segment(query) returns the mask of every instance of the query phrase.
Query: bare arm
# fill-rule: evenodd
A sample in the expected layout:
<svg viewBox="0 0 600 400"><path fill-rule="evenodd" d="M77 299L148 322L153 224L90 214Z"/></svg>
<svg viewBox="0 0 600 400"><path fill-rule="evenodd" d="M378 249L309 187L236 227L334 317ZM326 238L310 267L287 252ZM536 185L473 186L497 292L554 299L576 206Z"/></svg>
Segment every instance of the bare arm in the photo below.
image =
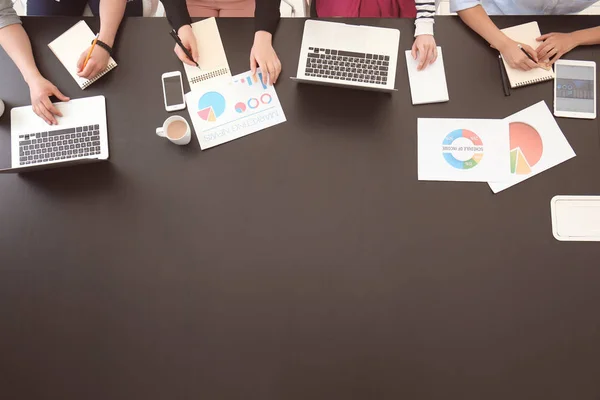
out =
<svg viewBox="0 0 600 400"><path fill-rule="evenodd" d="M0 45L4 48L6 52L17 66L26 82L28 82L41 75L35 63L30 42L28 37L22 26L19 24L14 24L0 29Z"/></svg>
<svg viewBox="0 0 600 400"><path fill-rule="evenodd" d="M124 14L126 4L126 0L100 0L100 13L101 25L99 35L99 40L111 47L114 45L115 37ZM78 75L87 79L91 79L96 76L105 69L108 64L110 57L107 51L99 46L95 46L88 63L83 65L89 51L89 47L83 51L77 63Z"/></svg>
<svg viewBox="0 0 600 400"><path fill-rule="evenodd" d="M111 47L114 45L115 37L124 14L126 6L126 0L101 0L99 9L101 24L99 35L99 39Z"/></svg>
<svg viewBox="0 0 600 400"><path fill-rule="evenodd" d="M598 27L580 30L573 32L573 36L577 45L591 45L600 44L600 26Z"/></svg>
<svg viewBox="0 0 600 400"><path fill-rule="evenodd" d="M473 7L459 11L458 14L462 21L487 41L492 46L500 51L508 64L513 68L528 70L539 67L537 63L538 60L536 50L524 44L520 44L507 37L494 23L480 4ZM532 56L535 62L532 61L520 50L519 45Z"/></svg>
<svg viewBox="0 0 600 400"><path fill-rule="evenodd" d="M50 96L54 96L63 101L70 100L65 96L50 82L45 79L40 73L35 63L29 38L23 28L20 24L13 24L0 29L0 44L15 63L29 86L33 111L49 124L58 124L55 115L61 116L60 112L54 107L49 98Z"/></svg>

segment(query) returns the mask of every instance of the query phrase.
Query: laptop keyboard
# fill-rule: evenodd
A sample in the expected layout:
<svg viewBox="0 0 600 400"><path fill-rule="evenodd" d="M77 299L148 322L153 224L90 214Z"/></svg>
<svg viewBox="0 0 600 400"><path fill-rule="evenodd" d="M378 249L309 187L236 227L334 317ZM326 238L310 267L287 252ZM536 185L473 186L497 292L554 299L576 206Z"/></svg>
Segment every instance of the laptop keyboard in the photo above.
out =
<svg viewBox="0 0 600 400"><path fill-rule="evenodd" d="M99 125L86 125L72 128L26 134L19 136L19 155L20 165L25 165L62 160L69 160L101 154L100 145L100 140Z"/></svg>
<svg viewBox="0 0 600 400"><path fill-rule="evenodd" d="M343 81L348 81L360 83L367 83L383 85L387 84L390 57L385 55L351 52L347 51L310 47L305 70L306 76L321 78L326 78Z"/></svg>

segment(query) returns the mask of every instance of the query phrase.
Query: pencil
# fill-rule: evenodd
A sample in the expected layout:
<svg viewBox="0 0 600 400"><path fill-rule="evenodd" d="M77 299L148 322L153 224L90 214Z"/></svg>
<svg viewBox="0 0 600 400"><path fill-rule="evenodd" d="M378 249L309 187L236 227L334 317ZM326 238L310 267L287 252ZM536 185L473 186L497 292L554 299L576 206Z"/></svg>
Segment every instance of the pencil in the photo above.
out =
<svg viewBox="0 0 600 400"><path fill-rule="evenodd" d="M500 70L503 87L505 96L509 96L511 95L510 90L508 83L506 71L504 65L503 60L501 55L500 54L498 58L499 62Z"/></svg>
<svg viewBox="0 0 600 400"><path fill-rule="evenodd" d="M86 57L82 67L82 70L84 70L91 56L99 37L99 34L96 34L96 35L93 42L88 54L87 57Z"/></svg>

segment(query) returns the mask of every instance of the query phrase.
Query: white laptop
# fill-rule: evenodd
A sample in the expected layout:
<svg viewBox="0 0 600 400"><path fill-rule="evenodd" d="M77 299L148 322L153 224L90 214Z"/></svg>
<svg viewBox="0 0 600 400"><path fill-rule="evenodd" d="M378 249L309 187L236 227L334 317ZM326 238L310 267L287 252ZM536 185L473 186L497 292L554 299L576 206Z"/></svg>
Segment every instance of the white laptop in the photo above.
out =
<svg viewBox="0 0 600 400"><path fill-rule="evenodd" d="M53 103L63 116L57 117L58 125L49 125L34 113L31 106L12 108L11 113L11 168L0 170L0 173L6 173L25 172L104 160L108 159L109 154L108 147L106 108L104 96L96 96L64 102Z"/></svg>
<svg viewBox="0 0 600 400"><path fill-rule="evenodd" d="M301 82L389 92L394 91L400 34L400 30L394 29L352 25L340 23L312 20L306 20L305 25L299 63L296 80Z"/></svg>

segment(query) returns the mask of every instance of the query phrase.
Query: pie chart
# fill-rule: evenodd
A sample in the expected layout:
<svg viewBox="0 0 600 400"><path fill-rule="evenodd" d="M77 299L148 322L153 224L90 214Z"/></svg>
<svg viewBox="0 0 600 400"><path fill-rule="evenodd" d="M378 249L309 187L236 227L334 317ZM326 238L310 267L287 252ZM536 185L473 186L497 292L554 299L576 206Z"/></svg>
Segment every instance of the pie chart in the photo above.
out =
<svg viewBox="0 0 600 400"><path fill-rule="evenodd" d="M543 143L540 135L538 131L530 125L522 122L513 122L509 124L510 148L511 150L510 155L511 173L519 175L526 175L531 173L533 168L541 159L543 152Z"/></svg>
<svg viewBox="0 0 600 400"><path fill-rule="evenodd" d="M236 112L241 113L242 113L246 110L246 106L245 103L239 102L235 105L235 108Z"/></svg>
<svg viewBox="0 0 600 400"><path fill-rule="evenodd" d="M214 122L223 114L225 110L226 104L224 96L217 92L208 92L201 96L198 102L198 116L205 121Z"/></svg>

